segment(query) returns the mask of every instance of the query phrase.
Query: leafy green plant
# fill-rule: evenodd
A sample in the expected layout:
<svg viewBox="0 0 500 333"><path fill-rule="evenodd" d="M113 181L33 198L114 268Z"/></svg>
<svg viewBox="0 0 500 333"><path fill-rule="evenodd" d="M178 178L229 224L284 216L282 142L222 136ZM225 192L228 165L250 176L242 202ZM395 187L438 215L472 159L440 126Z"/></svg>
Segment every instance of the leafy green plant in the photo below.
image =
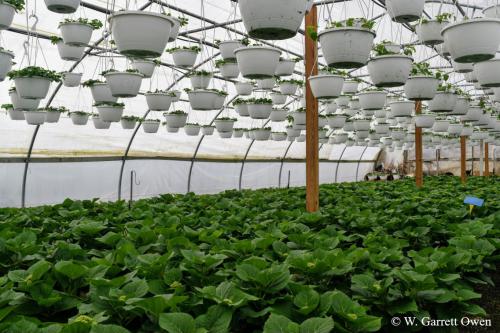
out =
<svg viewBox="0 0 500 333"><path fill-rule="evenodd" d="M15 8L16 12L22 11L24 9L25 5L25 1L23 0L0 0L0 4L7 4L11 5Z"/></svg>
<svg viewBox="0 0 500 333"><path fill-rule="evenodd" d="M61 75L54 71L45 69L45 68L34 66L29 66L19 70L13 70L8 72L7 76L12 80L16 78L37 77L45 78L53 82L61 82Z"/></svg>
<svg viewBox="0 0 500 333"><path fill-rule="evenodd" d="M272 99L264 98L249 98L251 99L247 99L247 104L271 104L272 106Z"/></svg>
<svg viewBox="0 0 500 333"><path fill-rule="evenodd" d="M91 87L97 84L102 84L106 83L100 80L91 79L84 81L82 84L83 87Z"/></svg>
<svg viewBox="0 0 500 333"><path fill-rule="evenodd" d="M90 19L85 18L71 19L67 18L59 24L59 28L61 25L75 23L82 24L90 26L93 30L97 30L103 27L103 23L99 20L95 19L90 20Z"/></svg>
<svg viewBox="0 0 500 333"><path fill-rule="evenodd" d="M141 120L141 118L136 116L122 116L121 119L127 121L132 121L136 122Z"/></svg>
<svg viewBox="0 0 500 333"><path fill-rule="evenodd" d="M287 83L296 85L301 86L305 85L304 84L304 81L295 79L281 79L278 81L278 85L279 84Z"/></svg>
<svg viewBox="0 0 500 333"><path fill-rule="evenodd" d="M114 102L101 102L93 104L95 105L93 106L97 107L112 107L121 108L125 107L125 105L124 103Z"/></svg>
<svg viewBox="0 0 500 333"><path fill-rule="evenodd" d="M178 47L167 49L166 52L171 53L171 54L176 52L177 51L189 51L198 53L201 52L201 48L198 46L181 46L183 47Z"/></svg>
<svg viewBox="0 0 500 333"><path fill-rule="evenodd" d="M13 104L2 104L0 107L3 109L8 110L13 109Z"/></svg>
<svg viewBox="0 0 500 333"><path fill-rule="evenodd" d="M82 111L72 111L68 113L70 114L69 115L73 114L77 115L82 116L90 115L90 113Z"/></svg>
<svg viewBox="0 0 500 333"><path fill-rule="evenodd" d="M372 30L375 24L375 21L366 19L367 18L350 18L348 19L343 21L335 22L330 22L327 27L334 28L355 27L359 27Z"/></svg>
<svg viewBox="0 0 500 333"><path fill-rule="evenodd" d="M46 107L44 108L40 108L39 110L50 112L55 112L64 113L70 111L67 108L63 107Z"/></svg>
<svg viewBox="0 0 500 333"><path fill-rule="evenodd" d="M213 73L205 70L198 70L194 71L191 71L189 74L190 77L195 76L204 76L206 77L213 76Z"/></svg>

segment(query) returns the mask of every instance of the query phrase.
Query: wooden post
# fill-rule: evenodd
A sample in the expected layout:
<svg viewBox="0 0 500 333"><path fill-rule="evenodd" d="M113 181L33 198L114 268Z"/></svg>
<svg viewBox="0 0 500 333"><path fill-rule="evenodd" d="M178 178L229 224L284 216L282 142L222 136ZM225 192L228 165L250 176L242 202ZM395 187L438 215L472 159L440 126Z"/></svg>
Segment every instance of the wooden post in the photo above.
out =
<svg viewBox="0 0 500 333"><path fill-rule="evenodd" d="M318 123L318 104L316 99L312 93L308 78L311 76L317 75L318 71L317 61L318 53L317 41L312 40L306 33L305 40L305 70L306 92L306 208L308 212L316 212L319 208L319 146ZM318 26L317 17L317 8L315 4L310 11L306 14L305 21L305 32L310 27L316 30Z"/></svg>
<svg viewBox="0 0 500 333"><path fill-rule="evenodd" d="M422 128L416 127L415 130L415 153L416 167L415 174L416 186L420 189L423 185L423 155L422 132ZM421 114L422 105L422 101L415 101L415 114L417 115Z"/></svg>
<svg viewBox="0 0 500 333"><path fill-rule="evenodd" d="M464 185L466 182L466 138L465 136L461 136L460 138L461 150L461 180Z"/></svg>
<svg viewBox="0 0 500 333"><path fill-rule="evenodd" d="M485 162L485 168L484 175L485 177L489 177L490 176L489 159L489 143L485 143L485 158L484 156Z"/></svg>

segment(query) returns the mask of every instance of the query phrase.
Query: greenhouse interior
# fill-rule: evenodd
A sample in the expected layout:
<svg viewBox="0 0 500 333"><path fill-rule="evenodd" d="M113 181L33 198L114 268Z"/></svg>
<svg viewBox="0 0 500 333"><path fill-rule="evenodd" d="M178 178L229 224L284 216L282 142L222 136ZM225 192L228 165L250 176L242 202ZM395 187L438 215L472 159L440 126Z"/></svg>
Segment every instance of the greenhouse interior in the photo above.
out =
<svg viewBox="0 0 500 333"><path fill-rule="evenodd" d="M216 333L500 332L500 92L500 0L0 0L0 333Z"/></svg>

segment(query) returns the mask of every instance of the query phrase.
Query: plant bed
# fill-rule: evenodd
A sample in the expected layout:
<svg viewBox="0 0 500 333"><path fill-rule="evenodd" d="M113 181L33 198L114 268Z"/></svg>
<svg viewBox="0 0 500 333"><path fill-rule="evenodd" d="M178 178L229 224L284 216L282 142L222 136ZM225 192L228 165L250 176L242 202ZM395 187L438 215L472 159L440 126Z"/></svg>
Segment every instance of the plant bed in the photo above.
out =
<svg viewBox="0 0 500 333"><path fill-rule="evenodd" d="M238 65L242 76L249 79L259 79L272 78L274 75L280 59L281 51L273 47L259 46L251 46L239 48L234 51L236 56Z"/></svg>
<svg viewBox="0 0 500 333"><path fill-rule="evenodd" d="M98 111L99 119L103 122L120 122L124 109L124 104L122 103L101 102L94 105Z"/></svg>
<svg viewBox="0 0 500 333"><path fill-rule="evenodd" d="M86 112L80 111L74 111L69 113L70 118L73 124L79 126L83 126L87 124L90 116L90 114Z"/></svg>
<svg viewBox="0 0 500 333"><path fill-rule="evenodd" d="M340 75L325 75L309 76L309 82L313 95L318 99L332 99L337 98L341 94L344 83L344 77Z"/></svg>
<svg viewBox="0 0 500 333"><path fill-rule="evenodd" d="M306 0L239 0L238 4L243 22L248 33L253 38L269 40L282 40L294 37L299 29L305 14L306 6Z"/></svg>
<svg viewBox="0 0 500 333"><path fill-rule="evenodd" d="M91 20L84 18L75 19L66 19L58 25L61 32L62 38L65 44L71 46L89 46L93 31L102 28L103 24L99 20L95 19Z"/></svg>
<svg viewBox="0 0 500 333"><path fill-rule="evenodd" d="M131 98L137 96L140 89L142 83L143 75L136 70L129 70L122 72L113 70L109 70L102 73L105 78L110 90L113 97Z"/></svg>
<svg viewBox="0 0 500 333"><path fill-rule="evenodd" d="M49 10L56 13L65 14L70 14L76 12L80 4L80 0L44 0L46 5Z"/></svg>
<svg viewBox="0 0 500 333"><path fill-rule="evenodd" d="M60 75L53 71L34 66L30 66L19 70L12 70L7 74L10 79L14 80L19 97L29 99L44 99L48 93L51 82L59 82L61 79Z"/></svg>
<svg viewBox="0 0 500 333"><path fill-rule="evenodd" d="M173 93L168 91L158 91L153 92L147 92L145 95L147 104L149 109L153 111L165 111L169 109L172 103Z"/></svg>
<svg viewBox="0 0 500 333"><path fill-rule="evenodd" d="M142 127L144 132L147 133L151 134L156 133L158 132L161 122L159 119L147 119L143 121L142 122Z"/></svg>
<svg viewBox="0 0 500 333"><path fill-rule="evenodd" d="M192 67L195 65L198 55L201 51L200 47L196 46L189 47L186 46L182 47L178 47L166 50L171 54L175 65L179 67L187 68Z"/></svg>

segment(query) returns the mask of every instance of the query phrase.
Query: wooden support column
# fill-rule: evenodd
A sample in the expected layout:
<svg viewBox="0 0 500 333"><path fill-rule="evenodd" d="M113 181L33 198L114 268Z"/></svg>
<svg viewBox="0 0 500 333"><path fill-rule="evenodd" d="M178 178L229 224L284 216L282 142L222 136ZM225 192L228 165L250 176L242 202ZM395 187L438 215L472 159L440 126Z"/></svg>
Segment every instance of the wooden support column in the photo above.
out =
<svg viewBox="0 0 500 333"><path fill-rule="evenodd" d="M319 208L319 146L318 123L318 104L313 94L308 80L309 76L317 75L318 71L317 61L318 53L317 41L315 41L305 34L305 71L306 93L306 208L308 212L316 212ZM317 18L317 7L314 5L310 11L306 14L305 21L305 31L311 28L317 30L318 25Z"/></svg>
<svg viewBox="0 0 500 333"><path fill-rule="evenodd" d="M415 130L415 155L416 165L415 176L416 186L420 189L423 185L423 153L422 132L422 128L416 127ZM415 114L417 115L421 114L422 106L422 101L415 101Z"/></svg>
<svg viewBox="0 0 500 333"><path fill-rule="evenodd" d="M484 156L485 162L485 168L484 175L485 177L489 177L490 176L489 159L489 143L485 143L485 152L484 150L485 158Z"/></svg>
<svg viewBox="0 0 500 333"><path fill-rule="evenodd" d="M464 185L466 182L466 138L465 136L461 136L460 138L461 150L461 180Z"/></svg>

